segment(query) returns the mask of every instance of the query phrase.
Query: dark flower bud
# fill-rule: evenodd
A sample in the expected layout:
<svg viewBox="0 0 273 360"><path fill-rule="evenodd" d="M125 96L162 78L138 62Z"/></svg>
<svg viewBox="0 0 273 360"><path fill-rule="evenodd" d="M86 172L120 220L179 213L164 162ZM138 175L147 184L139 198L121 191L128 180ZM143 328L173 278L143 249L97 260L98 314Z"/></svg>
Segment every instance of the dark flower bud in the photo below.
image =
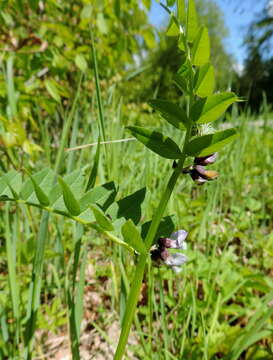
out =
<svg viewBox="0 0 273 360"><path fill-rule="evenodd" d="M159 246L151 252L151 257L153 261L158 262L163 261L163 262L168 258L169 254L168 250L162 246Z"/></svg>
<svg viewBox="0 0 273 360"><path fill-rule="evenodd" d="M169 257L170 255L167 249L165 248L163 248L160 253L160 257L162 261L163 260L165 263L166 261Z"/></svg>
<svg viewBox="0 0 273 360"><path fill-rule="evenodd" d="M199 165L205 166L208 165L213 164L216 160L218 156L218 153L214 153L209 155L201 157L196 157L194 160L194 164Z"/></svg>

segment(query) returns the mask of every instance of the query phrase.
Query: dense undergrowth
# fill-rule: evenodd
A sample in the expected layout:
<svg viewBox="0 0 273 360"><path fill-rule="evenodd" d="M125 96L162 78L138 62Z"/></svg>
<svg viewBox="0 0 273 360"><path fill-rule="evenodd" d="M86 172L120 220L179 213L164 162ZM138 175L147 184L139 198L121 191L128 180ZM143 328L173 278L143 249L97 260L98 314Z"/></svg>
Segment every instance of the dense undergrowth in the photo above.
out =
<svg viewBox="0 0 273 360"><path fill-rule="evenodd" d="M272 248L273 244L272 223L273 200L272 195L272 158L273 138L271 128L258 127L250 116L234 114L227 120L241 129L241 136L221 154L214 167L220 174L219 179L200 188L193 184L190 178L181 176L174 195L169 203L166 215L175 215L174 222L177 228L185 228L189 230L188 248L187 253L190 261L181 274L176 275L166 267L150 267L142 287L141 303L129 343L128 358L167 359L189 358L194 359L272 359L272 325L268 321L272 308ZM133 270L131 256L103 236L99 236L94 230L88 230L82 237L83 247L79 262L86 265L82 286L85 296L82 330L82 355L95 352L105 358L111 358L117 339L117 333L110 335L113 324L118 325L118 314L123 315L125 300ZM50 235L46 250L41 305L38 315L38 327L35 357L48 358L47 354L55 355L68 347L67 328L67 298L63 289L70 287L74 246L82 232L78 225L57 215L52 215L49 230ZM39 223L39 209L9 204L1 207L1 290L0 294L1 312L1 334L0 341L1 357L6 358L14 346L15 336L15 326L9 289L10 272L7 268L7 238L14 245L13 262L18 284L18 304L20 326L24 327L24 322L32 262ZM134 141L106 145L96 181L98 185L110 178L121 185L118 194L120 198L138 189L142 184L146 189L146 196L139 209L142 224L149 220L158 200L152 194L160 192L164 182L164 174L172 165L172 161L163 161ZM68 174L81 167L88 167L95 155L93 148L66 152L65 167ZM96 130L92 118L84 117L75 127L69 145L87 143ZM119 112L114 110L106 123L107 140L128 136L123 131L123 118ZM151 116L153 122L171 134L172 129L161 122L157 116ZM44 153L35 165L36 170L44 169ZM57 348L52 345L60 336L62 340Z"/></svg>

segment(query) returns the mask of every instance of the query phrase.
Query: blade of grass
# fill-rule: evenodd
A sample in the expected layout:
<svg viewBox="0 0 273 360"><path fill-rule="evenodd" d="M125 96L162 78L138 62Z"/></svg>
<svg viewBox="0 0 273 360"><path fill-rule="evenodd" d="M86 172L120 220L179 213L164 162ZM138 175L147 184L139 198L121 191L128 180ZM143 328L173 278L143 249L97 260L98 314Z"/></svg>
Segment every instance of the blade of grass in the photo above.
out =
<svg viewBox="0 0 273 360"><path fill-rule="evenodd" d="M180 350L180 357L182 360L184 351L186 339L186 330L189 328L190 320L192 316L192 306L189 310L187 318L185 323L183 327L181 343Z"/></svg>
<svg viewBox="0 0 273 360"><path fill-rule="evenodd" d="M80 224L76 224L76 243L74 253L73 265L72 280L72 284L70 284L69 279L69 275L68 273L66 288L67 300L69 311L69 322L70 326L69 328L71 349L72 355L73 360L80 360L80 327L82 318L83 310L83 299L84 291L85 275L85 271L87 260L87 250L85 245L82 250L82 259L80 267L79 279L77 279L77 272L80 258L81 246L81 241L83 230L82 226Z"/></svg>
<svg viewBox="0 0 273 360"><path fill-rule="evenodd" d="M105 132L105 121L104 116L103 105L101 95L99 79L99 75L98 68L96 52L93 33L91 26L90 27L90 33L92 50L94 74L95 74L95 78L96 92L98 105L99 113L99 122L103 141L106 141Z"/></svg>
<svg viewBox="0 0 273 360"><path fill-rule="evenodd" d="M80 117L78 111L76 111L75 114L75 119L73 123L72 129L71 138L69 145L69 147L74 147L76 144L77 137L79 129L79 121ZM71 151L68 155L67 162L67 173L69 173L73 171L74 169L75 161L75 154L72 152Z"/></svg>
<svg viewBox="0 0 273 360"><path fill-rule="evenodd" d="M100 155L100 148L101 144L100 139L100 135L99 135L96 151L94 163L92 168L90 174L86 188L86 192L95 186L96 179L98 172L99 163Z"/></svg>
<svg viewBox="0 0 273 360"><path fill-rule="evenodd" d="M164 349L165 357L163 357L167 360L169 360L169 355L168 351L169 347L169 340L167 324L165 309L164 302L163 283L164 280L161 272L160 271L159 285L160 305L161 310L162 322L161 320L163 331Z"/></svg>
<svg viewBox="0 0 273 360"><path fill-rule="evenodd" d="M16 269L16 246L14 243L14 239L12 242L12 237L10 231L10 225L9 206L7 205L5 209L5 228L6 248L8 268L8 278L9 284L12 303L12 307L15 324L15 343L17 348L19 345L20 315L19 298L19 285L17 280ZM14 349L15 351L15 346Z"/></svg>

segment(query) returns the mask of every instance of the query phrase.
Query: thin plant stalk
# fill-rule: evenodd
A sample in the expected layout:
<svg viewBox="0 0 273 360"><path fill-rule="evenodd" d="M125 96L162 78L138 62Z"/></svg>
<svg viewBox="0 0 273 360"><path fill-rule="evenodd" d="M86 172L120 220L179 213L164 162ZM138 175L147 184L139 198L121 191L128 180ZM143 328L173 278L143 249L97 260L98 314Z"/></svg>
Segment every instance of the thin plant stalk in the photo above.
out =
<svg viewBox="0 0 273 360"><path fill-rule="evenodd" d="M162 317L163 338L164 342L164 348L165 360L169 360L168 348L169 342L168 330L167 325L165 309L164 302L164 291L163 293L164 285L164 280L162 275L160 272L159 285L160 305Z"/></svg>
<svg viewBox="0 0 273 360"><path fill-rule="evenodd" d="M9 207L7 206L5 212L5 223L6 251L7 255L8 271L8 275L12 304L13 314L15 321L15 343L18 347L19 343L19 332L20 328L19 321L20 317L19 306L19 287L17 278L16 273L16 246L14 243L14 239L12 242L12 237L10 231Z"/></svg>

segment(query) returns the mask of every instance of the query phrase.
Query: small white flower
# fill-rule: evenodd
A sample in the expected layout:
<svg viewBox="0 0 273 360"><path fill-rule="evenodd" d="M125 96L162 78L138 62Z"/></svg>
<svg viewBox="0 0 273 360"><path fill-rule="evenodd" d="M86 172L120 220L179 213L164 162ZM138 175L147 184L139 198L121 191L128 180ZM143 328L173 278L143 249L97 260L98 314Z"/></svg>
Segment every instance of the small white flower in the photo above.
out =
<svg viewBox="0 0 273 360"><path fill-rule="evenodd" d="M174 254L170 254L165 261L165 264L171 266L171 267L175 266L180 266L187 262L188 259L187 256L181 253L172 253Z"/></svg>
<svg viewBox="0 0 273 360"><path fill-rule="evenodd" d="M184 230L178 230L178 231L171 234L170 239L175 240L177 245L176 248L178 249L185 250L187 249L187 245L185 241L186 238L188 234L188 232Z"/></svg>

